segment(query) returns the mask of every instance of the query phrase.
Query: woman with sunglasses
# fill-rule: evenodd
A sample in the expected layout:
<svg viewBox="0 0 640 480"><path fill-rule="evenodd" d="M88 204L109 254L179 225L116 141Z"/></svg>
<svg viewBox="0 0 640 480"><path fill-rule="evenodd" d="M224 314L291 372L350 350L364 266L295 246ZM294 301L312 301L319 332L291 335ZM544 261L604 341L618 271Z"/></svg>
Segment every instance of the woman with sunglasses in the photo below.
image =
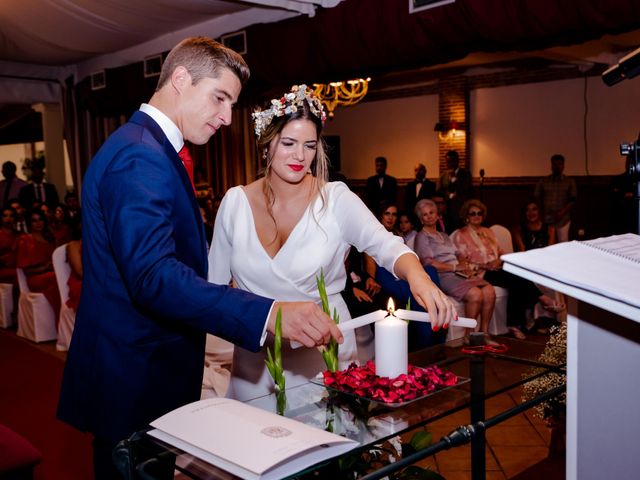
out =
<svg viewBox="0 0 640 480"><path fill-rule="evenodd" d="M531 282L503 270L500 257L503 253L492 230L482 225L486 216L487 208L480 200L472 199L464 203L460 212L460 217L465 223L464 227L452 233L451 237L459 252L462 256L475 266L479 276L494 286L502 287L508 290L507 325L510 332L515 338L525 339L526 310L532 308L539 300L545 304L550 300Z"/></svg>
<svg viewBox="0 0 640 480"><path fill-rule="evenodd" d="M453 232L451 237L459 252L464 258L478 269L478 275L483 278L486 271L495 271L501 268L500 254L506 253L501 251L496 238L492 230L483 226L487 210L485 205L480 200L472 199L465 202L460 209L460 218L465 226Z"/></svg>

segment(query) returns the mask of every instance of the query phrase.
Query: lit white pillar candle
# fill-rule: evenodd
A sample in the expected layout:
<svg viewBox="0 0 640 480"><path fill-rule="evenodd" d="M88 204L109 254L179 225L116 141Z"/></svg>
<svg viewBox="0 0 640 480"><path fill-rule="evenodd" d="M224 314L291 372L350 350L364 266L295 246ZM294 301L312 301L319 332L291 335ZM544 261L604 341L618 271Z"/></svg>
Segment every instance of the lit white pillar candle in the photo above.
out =
<svg viewBox="0 0 640 480"><path fill-rule="evenodd" d="M391 298L388 305L389 316L375 322L375 355L376 375L383 377L395 378L399 375L407 373L408 365L408 326L407 322L394 316L394 305Z"/></svg>

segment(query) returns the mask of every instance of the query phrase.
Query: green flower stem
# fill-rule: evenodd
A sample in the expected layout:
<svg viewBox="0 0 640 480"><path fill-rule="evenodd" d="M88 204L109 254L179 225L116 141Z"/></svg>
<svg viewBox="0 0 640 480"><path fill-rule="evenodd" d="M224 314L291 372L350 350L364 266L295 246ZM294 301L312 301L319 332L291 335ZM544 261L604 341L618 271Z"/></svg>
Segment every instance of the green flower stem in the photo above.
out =
<svg viewBox="0 0 640 480"><path fill-rule="evenodd" d="M333 338L330 342L322 351L322 355L328 370L331 372L337 371L339 363L338 361L339 345ZM316 280L323 310L326 314L330 316L328 297L326 291L325 281L323 271L321 268L320 277L316 276ZM335 324L339 324L339 315L334 307L333 320Z"/></svg>
<svg viewBox="0 0 640 480"><path fill-rule="evenodd" d="M407 302L405 308L408 311L412 310L411 309L411 297L408 297ZM410 320L405 320L406 323L409 324Z"/></svg>
<svg viewBox="0 0 640 480"><path fill-rule="evenodd" d="M283 416L286 405L285 378L283 369L281 349L282 351L282 311L280 307L277 313L275 327L274 352L267 348L267 357L265 363L271 376L274 381L277 400L277 413Z"/></svg>

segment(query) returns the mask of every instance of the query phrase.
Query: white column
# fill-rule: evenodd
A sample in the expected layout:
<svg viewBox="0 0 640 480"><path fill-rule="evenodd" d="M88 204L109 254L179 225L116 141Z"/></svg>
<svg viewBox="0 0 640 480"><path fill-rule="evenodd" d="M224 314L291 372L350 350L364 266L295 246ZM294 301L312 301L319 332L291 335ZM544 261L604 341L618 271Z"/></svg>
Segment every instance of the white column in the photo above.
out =
<svg viewBox="0 0 640 480"><path fill-rule="evenodd" d="M44 141L46 168L45 174L47 182L55 185L62 202L66 191L66 177L62 111L60 104L50 103L41 103L32 105L32 109L42 114L42 118Z"/></svg>

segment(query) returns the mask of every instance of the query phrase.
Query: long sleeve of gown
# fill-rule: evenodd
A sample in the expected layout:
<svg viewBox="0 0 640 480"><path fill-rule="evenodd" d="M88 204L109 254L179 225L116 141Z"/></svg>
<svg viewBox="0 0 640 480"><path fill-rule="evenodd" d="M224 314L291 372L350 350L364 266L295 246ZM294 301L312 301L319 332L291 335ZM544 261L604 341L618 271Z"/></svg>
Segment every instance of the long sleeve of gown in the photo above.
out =
<svg viewBox="0 0 640 480"><path fill-rule="evenodd" d="M214 230L208 257L209 266L208 271L208 281L216 284L227 285L231 279L232 232L233 226L233 208L231 208L233 202L231 197L235 192L230 191L223 199L220 205L215 221Z"/></svg>
<svg viewBox="0 0 640 480"><path fill-rule="evenodd" d="M355 246L360 252L364 251L375 259L377 264L395 275L394 266L397 259L405 253L415 254L410 248L405 245L403 239L387 231L364 204L359 197L349 190L347 186L341 183L336 183L332 193L336 200L332 202L335 217L337 220L344 239L348 243Z"/></svg>

